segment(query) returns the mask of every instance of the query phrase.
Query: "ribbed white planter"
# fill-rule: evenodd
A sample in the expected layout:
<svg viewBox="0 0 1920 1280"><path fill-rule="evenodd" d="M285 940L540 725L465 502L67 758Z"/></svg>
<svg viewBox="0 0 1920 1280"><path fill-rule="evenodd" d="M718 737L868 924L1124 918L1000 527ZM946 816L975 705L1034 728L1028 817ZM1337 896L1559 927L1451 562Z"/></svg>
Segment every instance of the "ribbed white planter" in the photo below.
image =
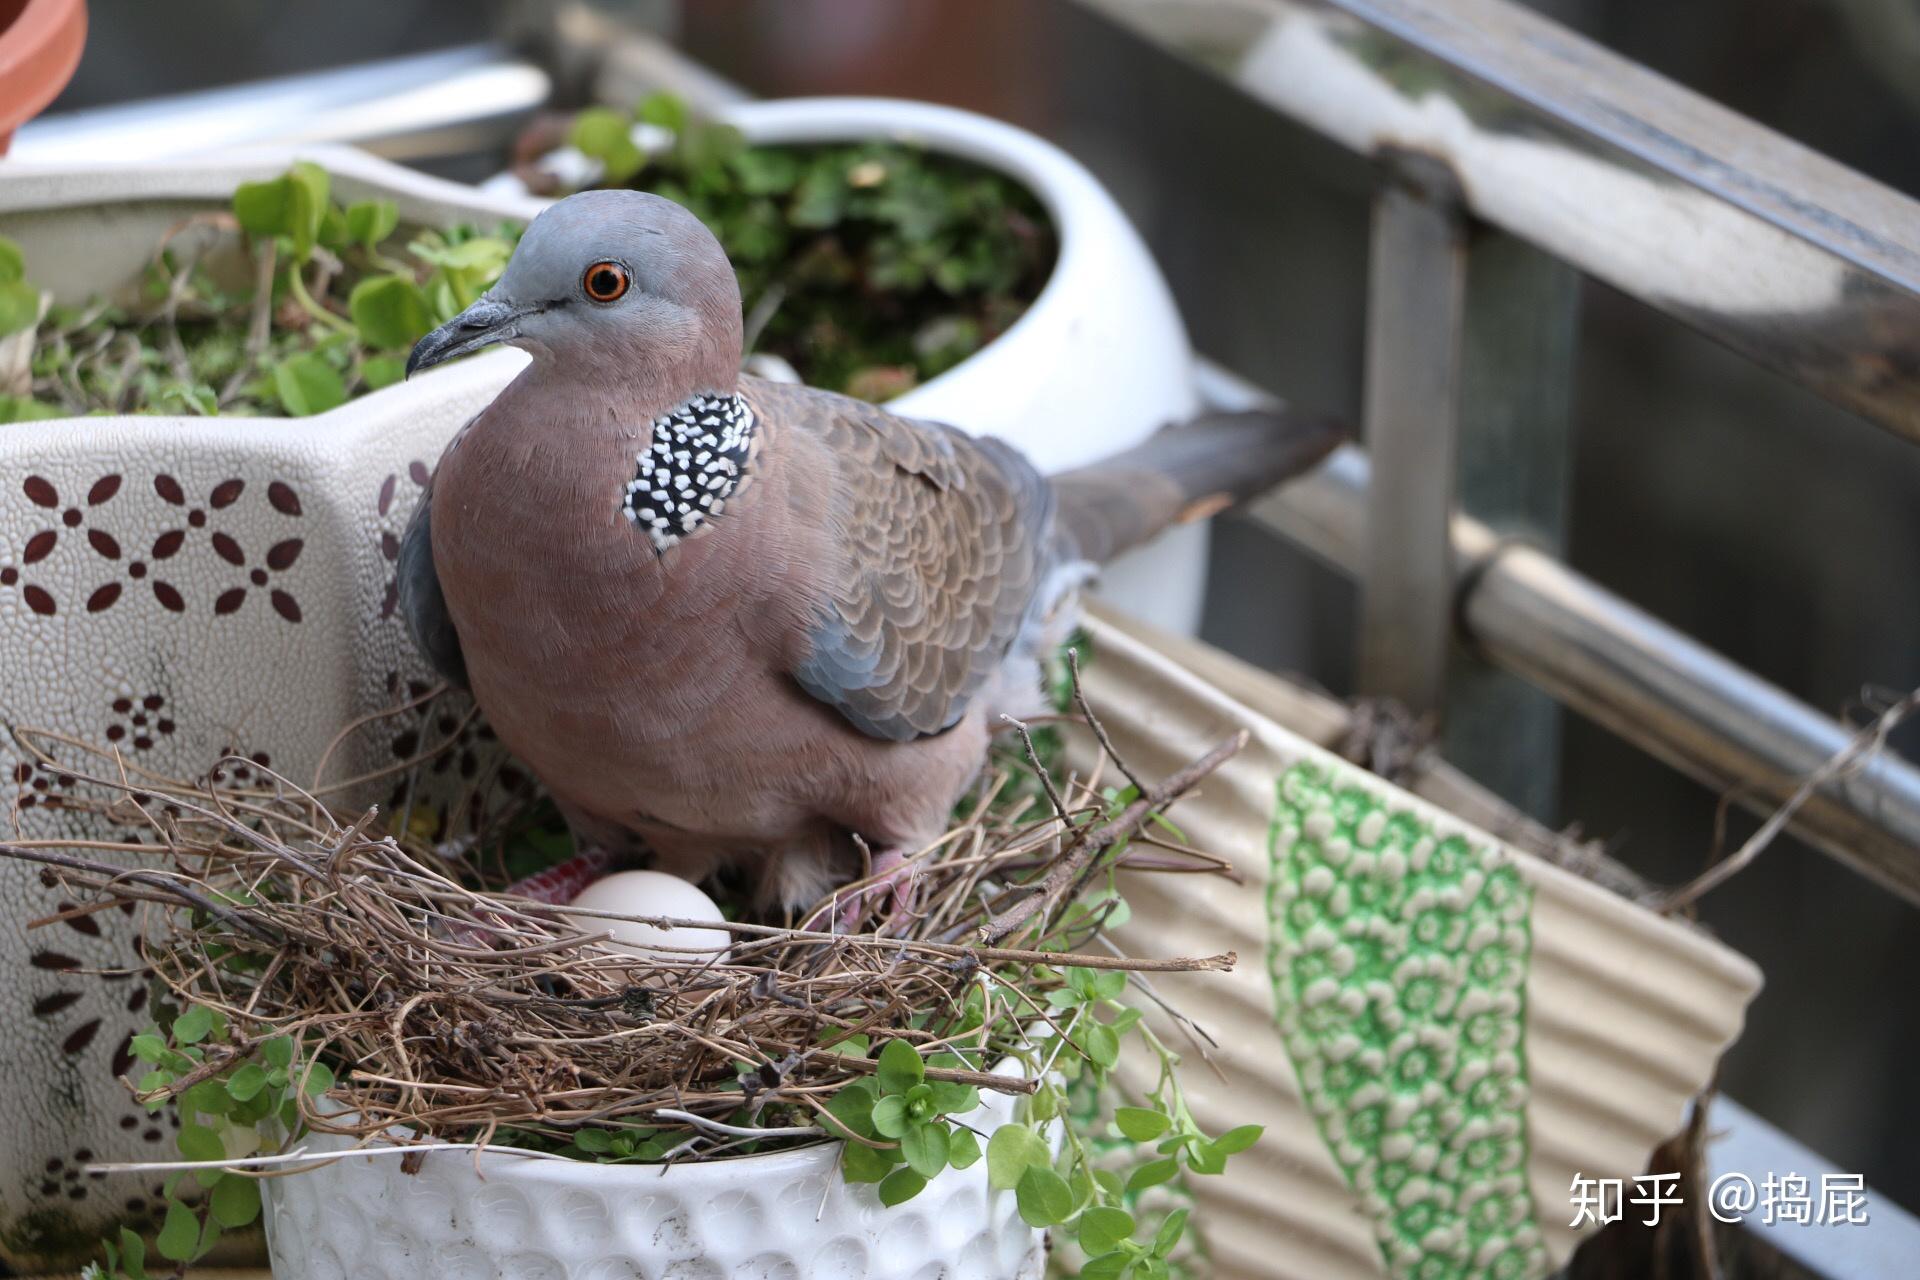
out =
<svg viewBox="0 0 1920 1280"><path fill-rule="evenodd" d="M267 1229L275 1280L775 1280L1038 1280L1046 1266L1043 1235L1019 1219L1013 1194L989 1189L984 1161L939 1175L912 1202L883 1207L871 1186L846 1184L838 1167L839 1143L825 1143L780 1153L669 1167L539 1160L493 1150L476 1161L465 1149L426 1155L417 1174L403 1173L397 1156L356 1157L264 1183ZM1012 1097L985 1092L983 1109L963 1118L986 1133L1013 1116Z"/></svg>
<svg viewBox="0 0 1920 1280"><path fill-rule="evenodd" d="M1428 1273L1537 1280L1566 1261L1578 1241L1569 1196L1574 1176L1633 1179L1655 1147L1683 1126L1689 1101L1708 1085L1762 980L1753 963L1689 925L1651 913L1495 838L1317 747L1270 716L1287 698L1262 698L1254 676L1233 697L1166 657L1127 624L1090 619L1086 691L1122 755L1146 777L1164 776L1239 727L1252 732L1248 746L1170 815L1192 845L1228 859L1238 878L1145 875L1121 881L1133 915L1117 936L1129 954L1184 955L1237 951L1233 973L1156 976L1160 994L1214 1037L1217 1072L1193 1070L1183 1077L1193 1114L1208 1133L1259 1122L1267 1133L1220 1178L1194 1178L1188 1187L1215 1272L1223 1280L1374 1280ZM1072 736L1068 762L1083 771L1097 764L1091 744ZM1122 1066L1151 1084L1154 1064L1126 1058Z"/></svg>
<svg viewBox="0 0 1920 1280"><path fill-rule="evenodd" d="M396 540L443 445L525 360L501 350L433 372L306 420L98 417L0 426L0 774L24 835L127 836L55 807L71 783L58 769L38 768L15 746L11 730L50 729L98 745L169 776L199 776L224 752L236 749L297 780L310 780L336 733L432 684L392 610ZM1122 447L1193 407L1187 348L1175 311L1140 242L1093 180L1047 143L988 120L911 104L760 104L760 137L802 139L914 130L929 144L993 163L1033 186L1061 221L1062 255L1054 279L1013 332L915 393L901 407L973 428L1003 431L1052 464L1083 460ZM133 922L116 912L80 918L28 934L26 920L58 912L61 902L32 869L0 862L0 1259L25 1270L75 1262L118 1222L138 1219L157 1202L153 1185L83 1178L87 1161L168 1158L173 1132L131 1102L116 1077L131 1069L127 1041L150 1022L142 985L78 972L133 965ZM126 293L166 232L193 214L224 208L237 183L283 173L295 157L324 165L341 200L383 197L398 202L404 223L442 225L530 218L540 201L441 182L348 149L267 150L158 165L9 166L0 184L0 231L25 249L30 276L64 303ZM438 740L459 724L444 707L385 721L351 738L332 757L329 779L376 772ZM1134 571L1136 599L1174 603L1155 616L1190 622L1200 585L1204 532L1185 529ZM470 727L426 768L415 799L460 805L490 757L483 729ZM391 779L347 801L390 801ZM1164 575L1150 592L1137 575Z"/></svg>

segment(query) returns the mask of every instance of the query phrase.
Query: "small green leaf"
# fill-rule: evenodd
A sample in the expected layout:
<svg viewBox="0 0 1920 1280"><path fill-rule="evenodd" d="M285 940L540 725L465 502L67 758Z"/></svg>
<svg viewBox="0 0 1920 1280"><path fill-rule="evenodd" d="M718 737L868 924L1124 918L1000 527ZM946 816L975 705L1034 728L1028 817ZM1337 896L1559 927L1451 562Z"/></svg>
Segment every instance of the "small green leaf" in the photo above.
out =
<svg viewBox="0 0 1920 1280"><path fill-rule="evenodd" d="M1127 983L1127 974L1123 971L1100 971L1094 979L1093 988L1096 997L1103 1000L1116 1000L1124 993Z"/></svg>
<svg viewBox="0 0 1920 1280"><path fill-rule="evenodd" d="M0 336L24 331L35 325L39 319L40 291L26 281L0 281Z"/></svg>
<svg viewBox="0 0 1920 1280"><path fill-rule="evenodd" d="M678 133L686 128L689 115L685 101L671 92L659 91L649 95L638 104L635 114L641 122L654 125Z"/></svg>
<svg viewBox="0 0 1920 1280"><path fill-rule="evenodd" d="M977 1087L952 1082L936 1081L931 1083L931 1097L934 1108L940 1114L959 1115L968 1113L978 1108L981 1102Z"/></svg>
<svg viewBox="0 0 1920 1280"><path fill-rule="evenodd" d="M167 1053L165 1042L157 1034L145 1033L133 1037L129 1044L129 1050L137 1060L150 1064L162 1061Z"/></svg>
<svg viewBox="0 0 1920 1280"><path fill-rule="evenodd" d="M333 1071L323 1062L315 1061L303 1066L302 1070L305 1074L305 1091L308 1096L313 1097L319 1096L334 1088L335 1078Z"/></svg>
<svg viewBox="0 0 1920 1280"><path fill-rule="evenodd" d="M1191 1144L1188 1151L1187 1162L1189 1169L1196 1173L1206 1175L1216 1175L1224 1172L1227 1158L1226 1153L1222 1152L1215 1143L1203 1140Z"/></svg>
<svg viewBox="0 0 1920 1280"><path fill-rule="evenodd" d="M576 1132L573 1137L573 1144L585 1152L593 1154L605 1154L613 1149L614 1137L603 1130L595 1129L583 1129Z"/></svg>
<svg viewBox="0 0 1920 1280"><path fill-rule="evenodd" d="M964 1128L956 1128L950 1132L949 1140L948 1163L955 1169L966 1169L981 1159L982 1151L977 1136L972 1130Z"/></svg>
<svg viewBox="0 0 1920 1280"><path fill-rule="evenodd" d="M910 1168L901 1168L891 1173L882 1180L878 1187L878 1195L883 1205L891 1207L916 1197L927 1185L928 1178Z"/></svg>
<svg viewBox="0 0 1920 1280"><path fill-rule="evenodd" d="M283 406L291 416L309 416L327 411L346 402L347 396L345 385L339 373L321 357L310 352L289 357L276 366L273 375L275 391Z"/></svg>
<svg viewBox="0 0 1920 1280"><path fill-rule="evenodd" d="M1090 1060L1103 1069L1110 1069L1117 1063L1119 1055L1119 1038L1111 1027L1101 1023L1089 1021L1081 1030L1080 1047Z"/></svg>
<svg viewBox="0 0 1920 1280"><path fill-rule="evenodd" d="M366 359L361 366L362 378L370 390L379 390L402 381L405 376L405 360L395 356L374 356Z"/></svg>
<svg viewBox="0 0 1920 1280"><path fill-rule="evenodd" d="M258 1063L248 1062L235 1071L226 1083L226 1090L236 1101L246 1102L257 1096L268 1084L268 1074Z"/></svg>
<svg viewBox="0 0 1920 1280"><path fill-rule="evenodd" d="M882 1181L899 1162L897 1151L876 1149L854 1141L847 1141L843 1149L842 1162L843 1173L847 1181L857 1183L872 1183Z"/></svg>
<svg viewBox="0 0 1920 1280"><path fill-rule="evenodd" d="M261 1207L259 1184L255 1179L228 1173L212 1189L209 1195L209 1210L214 1221L224 1228L233 1229L248 1225L258 1217Z"/></svg>
<svg viewBox="0 0 1920 1280"><path fill-rule="evenodd" d="M131 1280L145 1280L146 1275L144 1265L146 1254L145 1242L136 1234L126 1227L122 1227L119 1232L120 1246L120 1267Z"/></svg>
<svg viewBox="0 0 1920 1280"><path fill-rule="evenodd" d="M1143 1143L1155 1140L1171 1127L1171 1118L1159 1111L1145 1108L1121 1107L1115 1110L1114 1119L1121 1132L1131 1141Z"/></svg>
<svg viewBox="0 0 1920 1280"><path fill-rule="evenodd" d="M234 1100L228 1092L225 1082L217 1080L206 1080L193 1085L180 1096L179 1105L186 1115L199 1114L222 1116L229 1114L234 1109Z"/></svg>
<svg viewBox="0 0 1920 1280"><path fill-rule="evenodd" d="M942 1123L929 1123L912 1126L901 1138L901 1152L910 1168L924 1177L932 1178L947 1166L950 1145L948 1131Z"/></svg>
<svg viewBox="0 0 1920 1280"><path fill-rule="evenodd" d="M25 276L25 254L16 241L4 236L0 236L0 283L11 283L23 280Z"/></svg>
<svg viewBox="0 0 1920 1280"><path fill-rule="evenodd" d="M189 1160L203 1162L225 1160L225 1149L218 1135L212 1128L197 1124L186 1124L178 1133L176 1143L181 1154Z"/></svg>
<svg viewBox="0 0 1920 1280"><path fill-rule="evenodd" d="M348 206L344 213L346 234L355 243L371 248L392 234L397 227L399 214L397 204L389 200L377 199L356 202Z"/></svg>
<svg viewBox="0 0 1920 1280"><path fill-rule="evenodd" d="M268 1065L274 1068L285 1068L290 1066L294 1056L295 1048L292 1038L287 1036L278 1036L264 1042L261 1046L262 1055Z"/></svg>
<svg viewBox="0 0 1920 1280"><path fill-rule="evenodd" d="M397 274L365 278L353 288L349 297L349 309L353 322L369 345L383 350L410 347L434 327L434 316L426 295L411 278Z"/></svg>
<svg viewBox="0 0 1920 1280"><path fill-rule="evenodd" d="M1135 1170L1128 1180L1126 1191L1130 1195L1171 1180L1178 1173L1178 1164L1174 1158L1166 1157L1143 1164Z"/></svg>
<svg viewBox="0 0 1920 1280"><path fill-rule="evenodd" d="M1214 1139L1212 1145L1223 1157L1237 1154L1250 1148L1257 1142L1264 1132L1263 1126L1250 1124L1234 1128Z"/></svg>
<svg viewBox="0 0 1920 1280"><path fill-rule="evenodd" d="M1125 1272L1132 1260L1132 1256L1124 1251L1114 1251L1090 1259L1081 1266L1079 1273L1081 1280L1115 1280Z"/></svg>
<svg viewBox="0 0 1920 1280"><path fill-rule="evenodd" d="M1135 1226L1133 1216L1123 1209L1106 1206L1092 1206L1083 1211L1078 1221L1077 1236L1082 1249L1091 1257L1101 1255L1116 1249L1124 1241L1130 1238Z"/></svg>
<svg viewBox="0 0 1920 1280"><path fill-rule="evenodd" d="M193 1212L178 1200L169 1200L163 1226L155 1242L160 1254L169 1261L186 1262L194 1255L201 1235L200 1225Z"/></svg>
<svg viewBox="0 0 1920 1280"><path fill-rule="evenodd" d="M213 1015L211 1010L203 1005L193 1005L181 1014L175 1022L172 1029L173 1039L177 1044L188 1045L197 1043L205 1038L213 1027Z"/></svg>
<svg viewBox="0 0 1920 1280"><path fill-rule="evenodd" d="M998 1190L1014 1190L1029 1167L1050 1165L1052 1156L1047 1142L1029 1126L1015 1123L1003 1125L994 1131L989 1140L986 1152L990 1186Z"/></svg>
<svg viewBox="0 0 1920 1280"><path fill-rule="evenodd" d="M631 135L632 122L625 114L606 108L593 108L581 112L575 119L569 140L579 151L601 162L605 181L613 185L625 183L645 166L647 156L633 141Z"/></svg>
<svg viewBox="0 0 1920 1280"><path fill-rule="evenodd" d="M1152 1251L1155 1256L1164 1258L1170 1255L1183 1233L1190 1211L1183 1208L1170 1213L1157 1231Z"/></svg>
<svg viewBox="0 0 1920 1280"><path fill-rule="evenodd" d="M1032 1164L1022 1175L1016 1189L1016 1201L1021 1218L1030 1226L1037 1228L1047 1227L1063 1222L1073 1211L1073 1196L1068 1184L1050 1167Z"/></svg>
<svg viewBox="0 0 1920 1280"><path fill-rule="evenodd" d="M889 1138L900 1138L909 1130L910 1124L908 1099L898 1094L889 1094L877 1100L872 1109L872 1123L875 1130L882 1136Z"/></svg>
<svg viewBox="0 0 1920 1280"><path fill-rule="evenodd" d="M27 396L0 395L0 424L44 420L68 416L67 412L59 406L46 404Z"/></svg>
<svg viewBox="0 0 1920 1280"><path fill-rule="evenodd" d="M906 1041L895 1039L890 1041L882 1048L878 1061L878 1079L882 1089L889 1093L904 1093L924 1079L924 1063L916 1049Z"/></svg>
<svg viewBox="0 0 1920 1280"><path fill-rule="evenodd" d="M841 1129L866 1138L879 1137L872 1115L876 1102L873 1081L862 1080L844 1087L827 1102L827 1110L830 1120L827 1128L837 1136L844 1137L846 1133L835 1131L835 1121Z"/></svg>

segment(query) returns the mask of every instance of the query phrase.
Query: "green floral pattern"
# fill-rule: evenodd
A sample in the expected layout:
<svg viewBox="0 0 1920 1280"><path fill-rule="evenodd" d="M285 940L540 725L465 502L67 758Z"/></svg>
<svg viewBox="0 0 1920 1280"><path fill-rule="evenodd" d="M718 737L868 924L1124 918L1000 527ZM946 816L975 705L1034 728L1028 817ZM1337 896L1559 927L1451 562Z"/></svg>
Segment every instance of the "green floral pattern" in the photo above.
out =
<svg viewBox="0 0 1920 1280"><path fill-rule="evenodd" d="M1302 762L1279 778L1271 844L1269 967L1277 1021L1323 1139L1364 1205L1391 1276L1399 1280L1528 1280L1550 1269L1527 1182L1524 990L1530 954L1531 888L1495 845L1476 846L1462 835L1437 836L1430 823L1337 770Z"/></svg>

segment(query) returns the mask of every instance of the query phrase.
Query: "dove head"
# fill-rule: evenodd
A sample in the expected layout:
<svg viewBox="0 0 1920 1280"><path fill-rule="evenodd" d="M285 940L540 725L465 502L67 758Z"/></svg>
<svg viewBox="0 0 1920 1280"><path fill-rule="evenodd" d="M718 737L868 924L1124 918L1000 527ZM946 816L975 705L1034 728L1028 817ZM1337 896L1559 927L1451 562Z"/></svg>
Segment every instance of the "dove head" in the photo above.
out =
<svg viewBox="0 0 1920 1280"><path fill-rule="evenodd" d="M669 199L628 189L584 192L559 201L530 222L500 280L474 304L419 341L408 360L409 374L495 344L511 344L531 353L536 378L567 380L580 389L645 390L676 399L700 392L723 393L733 390L742 353L742 320L737 280L719 243L698 218Z"/></svg>

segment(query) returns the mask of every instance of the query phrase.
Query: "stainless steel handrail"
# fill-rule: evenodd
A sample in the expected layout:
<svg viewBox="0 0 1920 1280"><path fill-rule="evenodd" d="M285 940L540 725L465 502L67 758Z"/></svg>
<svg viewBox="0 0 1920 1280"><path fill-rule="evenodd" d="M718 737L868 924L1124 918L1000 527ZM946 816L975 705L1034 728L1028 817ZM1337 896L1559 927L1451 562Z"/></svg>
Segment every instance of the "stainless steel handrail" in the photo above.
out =
<svg viewBox="0 0 1920 1280"><path fill-rule="evenodd" d="M1843 726L1523 543L1505 541L1478 521L1457 514L1450 523L1456 612L1470 642L1497 664L1514 671L1641 748L1711 787L1730 789L1746 807L1766 813L1787 798L1804 776L1845 748L1854 735ZM1791 829L1822 850L1913 902L1920 900L1920 769L1883 753L1821 789L1796 813ZM1371 469L1366 453L1347 446L1318 470L1255 506L1253 516L1346 573L1361 575L1367 563ZM1199 378L1202 394L1214 407L1235 409L1273 403L1272 397L1235 375L1203 361Z"/></svg>
<svg viewBox="0 0 1920 1280"><path fill-rule="evenodd" d="M1169 51L1194 61L1284 114L1366 156L1412 151L1434 158L1451 170L1472 213L1909 439L1920 441L1920 204L1505 0L1078 0Z"/></svg>

